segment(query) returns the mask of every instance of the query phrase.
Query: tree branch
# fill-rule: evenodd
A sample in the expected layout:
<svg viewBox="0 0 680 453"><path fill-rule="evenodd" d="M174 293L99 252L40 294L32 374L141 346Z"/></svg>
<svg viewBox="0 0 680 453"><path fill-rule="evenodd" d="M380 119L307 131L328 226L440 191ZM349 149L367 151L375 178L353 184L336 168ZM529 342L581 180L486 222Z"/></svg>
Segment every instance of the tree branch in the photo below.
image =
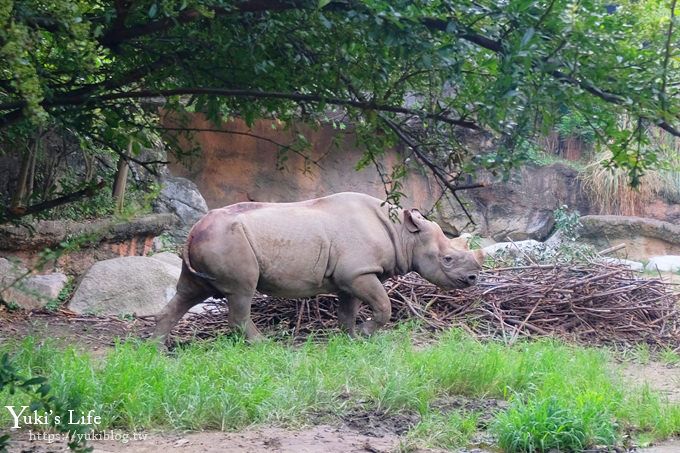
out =
<svg viewBox="0 0 680 453"><path fill-rule="evenodd" d="M160 96L200 94L234 97L246 97L260 99L283 99L298 102L305 102L322 103L355 107L364 110L372 110L413 115L434 119L449 124L463 127L474 130L481 130L477 124L468 120L450 118L437 113L430 113L392 105L361 101L298 93L273 92L238 89L208 88L181 88L168 90L146 90L110 93L97 96L77 95L58 96L44 101L40 104L45 108L57 106L78 105L126 99L150 98ZM0 104L0 110L13 110L22 108L26 105L26 101L14 101ZM6 123L4 115L0 120L0 128Z"/></svg>
<svg viewBox="0 0 680 453"><path fill-rule="evenodd" d="M472 224L476 225L472 217L456 193L456 191L461 190L479 187L486 187L488 183L483 183L461 186L457 186L451 183L445 171L423 153L419 145L413 142L401 129L397 124L380 114L380 118L397 136L401 140L409 147L413 150L417 157L430 169L437 179L441 181L451 192Z"/></svg>
<svg viewBox="0 0 680 453"><path fill-rule="evenodd" d="M170 29L175 26L191 22L205 17L201 12L194 8L191 8L183 11L175 17L166 17L155 22L139 25L129 28L114 28L102 36L99 42L106 47L114 48L128 40L152 34ZM257 12L282 11L301 8L304 4L298 0L288 1L272 0L274 1L256 0L251 0L238 3L230 8L207 6L205 7L217 16L248 12ZM342 2L336 2L335 3L342 4Z"/></svg>
<svg viewBox="0 0 680 453"><path fill-rule="evenodd" d="M64 204L76 201L82 198L89 197L96 193L106 185L105 181L99 181L98 183L90 185L78 191L50 200L33 205L26 208L16 208L11 210L7 216L7 220L17 219L29 215L34 214L51 209Z"/></svg>
<svg viewBox="0 0 680 453"><path fill-rule="evenodd" d="M677 2L677 0L672 0L670 8L670 17L664 56L662 77L662 81L659 96L662 106L662 110L666 111L667 109L666 91L668 63L670 58L672 37L674 24L674 14Z"/></svg>
<svg viewBox="0 0 680 453"><path fill-rule="evenodd" d="M576 79L558 70L553 70L545 72L561 82L576 86L593 95L609 103L619 105L623 105L627 102L625 96L604 90L585 82ZM462 39L466 40L481 47L496 53L504 53L504 50L502 41L494 40L468 30L458 35ZM424 18L420 20L426 27L440 31L446 32L450 22L442 19L430 18ZM654 124L675 136L680 137L680 131L665 121L660 119L642 118L652 121Z"/></svg>

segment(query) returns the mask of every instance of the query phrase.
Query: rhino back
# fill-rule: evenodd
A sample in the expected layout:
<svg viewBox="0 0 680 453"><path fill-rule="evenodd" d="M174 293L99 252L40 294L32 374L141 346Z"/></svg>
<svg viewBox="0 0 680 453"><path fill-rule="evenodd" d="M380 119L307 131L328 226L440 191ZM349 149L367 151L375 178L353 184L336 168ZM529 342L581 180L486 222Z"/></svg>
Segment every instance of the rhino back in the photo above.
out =
<svg viewBox="0 0 680 453"><path fill-rule="evenodd" d="M305 295L320 291L336 291L335 284L339 280L347 280L363 273L383 273L395 267L395 253L393 241L388 230L389 219L379 200L362 194L344 193L297 203L262 204L237 214L234 220L242 224L246 235L258 261L260 276L259 286L262 291L275 293L277 288L287 288L287 295Z"/></svg>

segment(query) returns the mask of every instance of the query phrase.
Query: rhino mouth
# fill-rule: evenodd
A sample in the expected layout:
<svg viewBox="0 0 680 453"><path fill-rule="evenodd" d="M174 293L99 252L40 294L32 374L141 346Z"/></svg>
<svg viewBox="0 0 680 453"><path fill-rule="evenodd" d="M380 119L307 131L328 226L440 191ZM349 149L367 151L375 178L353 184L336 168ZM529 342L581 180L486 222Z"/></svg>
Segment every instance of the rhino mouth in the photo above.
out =
<svg viewBox="0 0 680 453"><path fill-rule="evenodd" d="M466 279L460 278L456 278L458 279L454 279L448 286L448 289L463 289L471 286L472 284L468 281Z"/></svg>

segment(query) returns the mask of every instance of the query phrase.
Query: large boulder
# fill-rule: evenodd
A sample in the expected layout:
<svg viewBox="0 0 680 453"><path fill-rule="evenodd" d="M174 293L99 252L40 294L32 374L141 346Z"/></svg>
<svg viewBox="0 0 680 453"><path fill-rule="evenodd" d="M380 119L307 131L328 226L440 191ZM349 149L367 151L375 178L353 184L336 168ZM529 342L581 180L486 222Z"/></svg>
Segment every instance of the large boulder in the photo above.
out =
<svg viewBox="0 0 680 453"><path fill-rule="evenodd" d="M672 255L680 255L680 226L667 222L654 219L629 216L599 215L582 216L580 220L583 225L580 241L590 244L599 250L611 247L623 243L627 244L625 251L629 259L644 261L653 256Z"/></svg>
<svg viewBox="0 0 680 453"><path fill-rule="evenodd" d="M149 256L153 259L159 260L167 264L177 267L181 269L182 263L182 258L177 255L177 254L165 251L166 252L157 253Z"/></svg>
<svg viewBox="0 0 680 453"><path fill-rule="evenodd" d="M39 275L27 275L28 270L18 265L12 263L4 258L0 258L0 288L6 288L0 294L3 300L9 303L15 303L20 307L29 310L43 309L49 302L57 299L68 280L66 275L56 272L51 274Z"/></svg>
<svg viewBox="0 0 680 453"><path fill-rule="evenodd" d="M570 209L588 213L590 204L580 185L578 178L578 171L571 167L560 163L544 167L536 167L528 166L516 171L508 181L500 181L490 175L480 174L478 179L492 181L489 186L458 193L465 198L467 208L476 223L475 232L499 242L506 241L508 237L515 241L532 239L542 241L548 238L555 225L553 211L563 205L568 205ZM439 203L435 219L445 231L455 235L469 227L467 216L455 202ZM475 182L471 180L463 183Z"/></svg>
<svg viewBox="0 0 680 453"><path fill-rule="evenodd" d="M163 186L158 198L154 203L154 211L164 213L173 213L179 218L179 222L175 228L169 231L169 234L176 240L180 242L184 240L192 226L207 213L208 208L205 200L199 191L195 183L185 178L173 176L169 174L165 176L161 182Z"/></svg>
<svg viewBox="0 0 680 453"><path fill-rule="evenodd" d="M514 258L522 254L522 252L527 253L536 250L543 245L539 242L534 240L523 240L525 241L505 242L501 242L484 247L483 250L486 256L492 256L501 255L507 258Z"/></svg>
<svg viewBox="0 0 680 453"><path fill-rule="evenodd" d="M649 271L676 272L680 271L680 256L667 255L665 256L655 256L651 258L647 264L646 269Z"/></svg>
<svg viewBox="0 0 680 453"><path fill-rule="evenodd" d="M75 291L68 308L77 313L90 313L100 315L117 315L134 314L138 316L155 315L164 307L175 294L177 281L180 273L180 267L153 258L136 256L131 256L96 262L83 277Z"/></svg>

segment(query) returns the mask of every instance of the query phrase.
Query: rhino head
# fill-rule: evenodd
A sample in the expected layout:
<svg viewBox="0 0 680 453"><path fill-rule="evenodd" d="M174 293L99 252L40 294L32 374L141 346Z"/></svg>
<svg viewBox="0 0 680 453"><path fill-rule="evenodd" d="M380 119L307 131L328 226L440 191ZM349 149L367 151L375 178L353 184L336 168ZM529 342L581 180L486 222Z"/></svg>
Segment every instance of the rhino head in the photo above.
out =
<svg viewBox="0 0 680 453"><path fill-rule="evenodd" d="M423 278L440 287L450 289L465 288L476 283L485 256L481 249L469 251L467 245L467 240L450 239L445 236L439 225L426 219L417 209L410 210L404 210L404 219L403 226L412 247L412 269L419 273Z"/></svg>

